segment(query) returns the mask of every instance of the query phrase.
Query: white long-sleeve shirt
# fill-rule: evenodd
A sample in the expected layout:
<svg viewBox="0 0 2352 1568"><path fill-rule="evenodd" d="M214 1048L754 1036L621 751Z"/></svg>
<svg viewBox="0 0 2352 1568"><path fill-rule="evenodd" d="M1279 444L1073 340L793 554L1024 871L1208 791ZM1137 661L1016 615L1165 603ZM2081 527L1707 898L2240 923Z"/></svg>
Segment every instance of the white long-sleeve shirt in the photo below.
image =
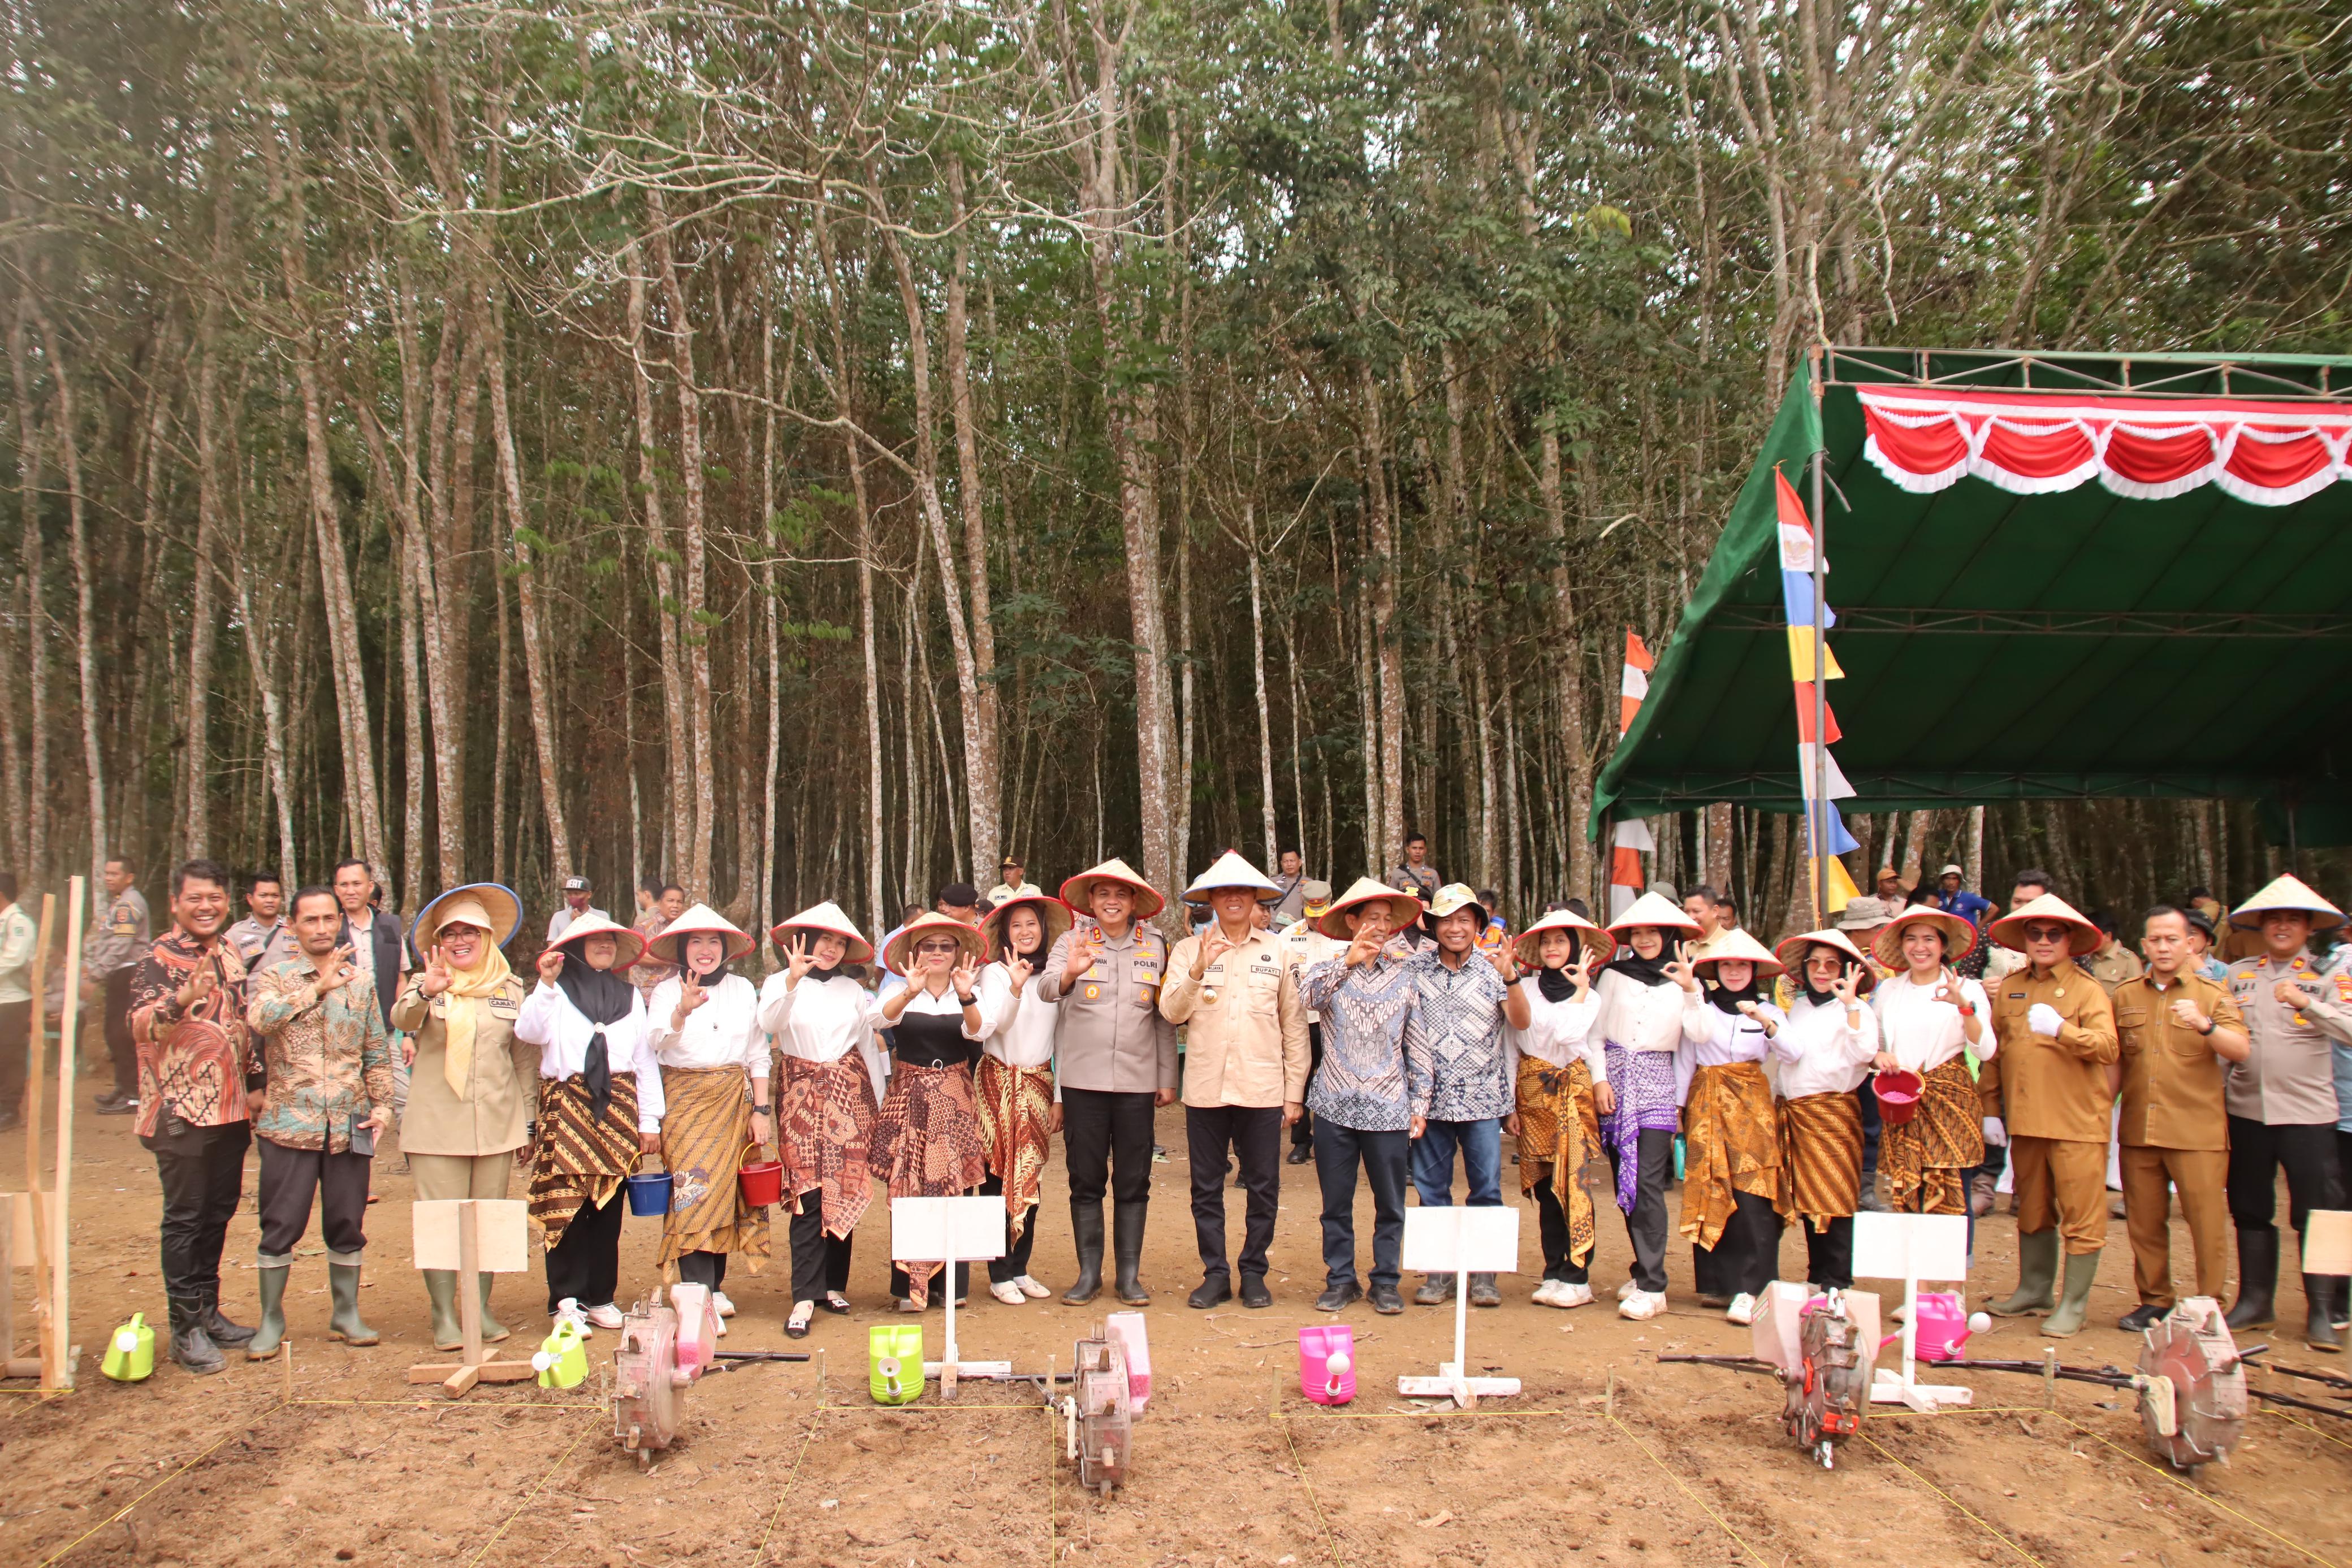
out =
<svg viewBox="0 0 2352 1568"><path fill-rule="evenodd" d="M852 977L836 973L829 977L814 969L788 989L788 970L769 976L761 989L755 1019L784 1056L819 1064L834 1062L854 1049L858 1051L868 1073L877 1105L885 1093L886 1063L874 1030L879 1019L879 999Z"/></svg>
<svg viewBox="0 0 2352 1568"><path fill-rule="evenodd" d="M1650 987L1617 971L1605 971L1594 984L1594 995L1600 1009L1594 1030L1604 1043L1613 1041L1627 1051L1668 1053L1678 1051L1682 1043L1685 993L1671 981Z"/></svg>
<svg viewBox="0 0 2352 1568"><path fill-rule="evenodd" d="M1881 980L1872 993L1872 1005L1878 1021L1882 1051L1894 1056L1903 1069L1923 1076L1969 1050L1981 1061L1992 1059L1998 1050L1988 998L1980 984L1972 978L1958 981L1958 992L1975 1006L1981 1038L1971 1045L1965 1038L1962 1017L1955 1005L1933 999L1939 982L1925 987L1914 985L1906 974Z"/></svg>
<svg viewBox="0 0 2352 1568"><path fill-rule="evenodd" d="M620 1019L600 1026L592 1022L558 986L541 980L524 1000L513 1030L517 1040L541 1046L540 1075L558 1082L583 1071L593 1035L601 1028L605 1037L609 1071L632 1074L636 1086L639 1132L649 1134L656 1133L667 1110L658 1059L652 1044L644 1000L633 988L631 1010Z"/></svg>
<svg viewBox="0 0 2352 1568"><path fill-rule="evenodd" d="M1014 994L1005 965L992 962L982 970L978 991L985 1054L1011 1067L1031 1069L1045 1067L1053 1061L1059 1009L1038 1001L1034 995L1034 975L1020 994Z"/></svg>
<svg viewBox="0 0 2352 1568"><path fill-rule="evenodd" d="M1601 1003L1591 990L1582 1001L1569 999L1553 1002L1543 998L1537 976L1528 976L1517 982L1528 1002L1530 1024L1525 1031L1505 1025L1504 1033L1507 1074L1516 1082L1518 1057L1531 1055L1555 1068L1565 1069L1580 1059L1586 1063L1595 1085L1608 1082L1603 1040L1593 1026L1601 1014Z"/></svg>
<svg viewBox="0 0 2352 1568"><path fill-rule="evenodd" d="M764 1082L770 1073L766 1039L757 1027L757 993L749 979L730 974L708 992L704 1003L686 1019L683 1030L672 1030L671 1024L681 997L682 984L677 976L660 982L646 1003L651 1037L661 1066L700 1070L739 1064L753 1078Z"/></svg>
<svg viewBox="0 0 2352 1568"><path fill-rule="evenodd" d="M1846 1008L1841 1001L1818 1006L1801 993L1793 1000L1780 1031L1799 1051L1780 1071L1780 1092L1790 1100L1827 1092L1851 1092L1862 1083L1880 1046L1876 1017L1868 999L1857 1001L1858 1027L1849 1028Z"/></svg>
<svg viewBox="0 0 2352 1568"><path fill-rule="evenodd" d="M1690 1083L1698 1067L1766 1061L1769 1057L1784 1062L1795 1060L1800 1049L1780 1027L1786 1017L1770 1001L1759 1001L1759 1018L1723 1010L1706 999L1703 991L1696 995L1686 994L1682 1018L1682 1044L1676 1054L1677 1102L1686 1103ZM1765 1022L1769 1021L1778 1032L1768 1036Z"/></svg>

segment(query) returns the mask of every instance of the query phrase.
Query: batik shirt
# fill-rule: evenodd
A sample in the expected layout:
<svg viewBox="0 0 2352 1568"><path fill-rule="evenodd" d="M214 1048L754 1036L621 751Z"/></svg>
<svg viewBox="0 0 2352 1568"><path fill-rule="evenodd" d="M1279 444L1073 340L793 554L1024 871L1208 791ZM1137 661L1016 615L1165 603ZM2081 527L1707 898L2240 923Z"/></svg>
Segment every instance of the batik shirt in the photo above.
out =
<svg viewBox="0 0 2352 1568"><path fill-rule="evenodd" d="M1391 942L1370 964L1349 967L1344 955L1306 967L1299 982L1302 1000L1320 1013L1324 1057L1309 1085L1306 1105L1314 1115L1357 1131L1406 1131L1412 1113L1405 1050L1406 1029L1419 995L1412 962L1401 943Z"/></svg>
<svg viewBox="0 0 2352 1568"><path fill-rule="evenodd" d="M321 996L317 988L318 967L306 953L269 965L251 978L247 1019L252 1033L258 1038L267 1070L265 1102L256 1120L257 1134L283 1147L346 1153L353 1121L364 1121L375 1106L393 1103L393 1056L373 982L363 971L351 970L344 983Z"/></svg>
<svg viewBox="0 0 2352 1568"><path fill-rule="evenodd" d="M153 1136L165 1113L198 1128L247 1121L244 1094L246 1071L250 1060L245 1015L247 974L238 954L224 938L204 945L175 926L138 964L130 985L130 1023L137 1053L140 1103L134 1132L142 1138ZM203 967L209 967L216 982L212 991L184 1013L177 1007L176 993Z"/></svg>
<svg viewBox="0 0 2352 1568"><path fill-rule="evenodd" d="M1413 1113L1440 1121L1480 1121L1511 1114L1517 1095L1503 1039L1504 1006L1508 988L1492 964L1472 953L1458 968L1448 968L1433 947L1422 949L1412 961L1418 1002L1408 1021L1404 1041Z"/></svg>

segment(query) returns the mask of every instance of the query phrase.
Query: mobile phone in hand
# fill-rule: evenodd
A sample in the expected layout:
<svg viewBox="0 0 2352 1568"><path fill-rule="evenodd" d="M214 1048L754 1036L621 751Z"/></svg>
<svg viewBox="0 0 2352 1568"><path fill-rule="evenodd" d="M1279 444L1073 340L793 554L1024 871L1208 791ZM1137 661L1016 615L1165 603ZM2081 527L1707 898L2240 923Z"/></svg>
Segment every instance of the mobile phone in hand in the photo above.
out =
<svg viewBox="0 0 2352 1568"><path fill-rule="evenodd" d="M352 1121L349 1136L351 1153L372 1156L375 1151L376 1134L373 1125L367 1119L355 1116Z"/></svg>

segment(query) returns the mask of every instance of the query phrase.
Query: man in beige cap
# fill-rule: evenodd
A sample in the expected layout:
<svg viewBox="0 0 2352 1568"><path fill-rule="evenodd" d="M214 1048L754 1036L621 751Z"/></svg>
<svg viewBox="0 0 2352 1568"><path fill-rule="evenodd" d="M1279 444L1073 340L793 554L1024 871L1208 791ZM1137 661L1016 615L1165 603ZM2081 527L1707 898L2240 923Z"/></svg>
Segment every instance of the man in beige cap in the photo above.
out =
<svg viewBox="0 0 2352 1568"><path fill-rule="evenodd" d="M1061 1009L1056 1041L1056 1100L1062 1104L1073 1228L1079 1257L1079 1275L1062 1300L1082 1305L1098 1294L1104 1239L1103 1201L1107 1185L1112 1192L1117 1295L1129 1306L1149 1303L1139 1270L1149 1204L1154 1111L1177 1100L1179 1063L1174 1028L1158 1010L1170 956L1165 937L1144 924L1164 908L1165 900L1122 861L1115 859L1068 879L1060 890L1064 903L1093 917L1089 927L1067 931L1056 941L1034 983L1038 1002Z"/></svg>
<svg viewBox="0 0 2352 1568"><path fill-rule="evenodd" d="M1206 899L1213 917L1203 932L1177 943L1159 1007L1164 1019L1187 1030L1183 1081L1192 1209L1204 1280L1187 1300L1195 1310L1213 1307L1234 1297L1226 1250L1223 1178L1229 1153L1238 1163L1241 1184L1247 1193L1246 1230L1239 1260L1241 1301L1251 1309L1273 1304L1264 1277L1277 1210L1282 1130L1301 1116L1309 1070L1308 1030L1295 970L1277 936L1255 925L1254 912L1282 891L1236 853L1227 852L1186 890L1187 901Z"/></svg>

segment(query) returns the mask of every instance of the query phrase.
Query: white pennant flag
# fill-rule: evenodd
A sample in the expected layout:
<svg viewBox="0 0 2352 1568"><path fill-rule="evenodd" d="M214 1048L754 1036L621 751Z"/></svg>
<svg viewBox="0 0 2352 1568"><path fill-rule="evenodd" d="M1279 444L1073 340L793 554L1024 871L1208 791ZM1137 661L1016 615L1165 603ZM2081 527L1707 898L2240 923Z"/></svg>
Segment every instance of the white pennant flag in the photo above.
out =
<svg viewBox="0 0 2352 1568"><path fill-rule="evenodd" d="M1801 783L1804 800L1814 800L1817 759L1822 771L1828 797L1832 800L1852 798L1855 792L1838 766L1833 755L1825 748L1811 743L1801 743L1798 746Z"/></svg>

